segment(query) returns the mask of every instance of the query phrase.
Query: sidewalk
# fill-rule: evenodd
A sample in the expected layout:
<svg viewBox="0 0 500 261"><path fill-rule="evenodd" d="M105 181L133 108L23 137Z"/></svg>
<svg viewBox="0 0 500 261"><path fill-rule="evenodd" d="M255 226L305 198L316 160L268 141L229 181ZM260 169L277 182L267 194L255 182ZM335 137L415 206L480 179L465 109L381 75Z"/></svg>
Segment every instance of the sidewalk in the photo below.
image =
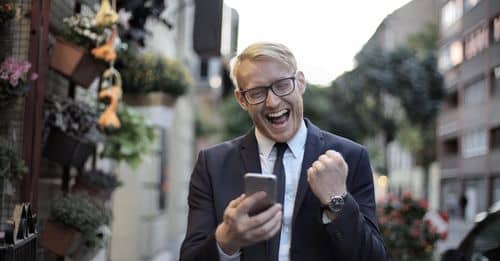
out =
<svg viewBox="0 0 500 261"><path fill-rule="evenodd" d="M451 248L457 248L463 239L472 228L474 225L474 223L470 221L465 221L462 219L449 219L449 231L447 239L444 241L439 241L436 247L436 253L441 254L445 251Z"/></svg>

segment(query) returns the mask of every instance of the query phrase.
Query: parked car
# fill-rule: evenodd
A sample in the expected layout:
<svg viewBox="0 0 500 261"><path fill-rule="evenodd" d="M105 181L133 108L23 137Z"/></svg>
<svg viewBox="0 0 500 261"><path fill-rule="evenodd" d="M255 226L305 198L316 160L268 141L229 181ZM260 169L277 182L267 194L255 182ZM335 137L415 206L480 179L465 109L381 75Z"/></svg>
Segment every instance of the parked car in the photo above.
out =
<svg viewBox="0 0 500 261"><path fill-rule="evenodd" d="M479 213L476 218L476 223L469 233L464 238L457 249L446 250L442 257L442 261L496 261L500 260L500 201L498 201L486 212Z"/></svg>

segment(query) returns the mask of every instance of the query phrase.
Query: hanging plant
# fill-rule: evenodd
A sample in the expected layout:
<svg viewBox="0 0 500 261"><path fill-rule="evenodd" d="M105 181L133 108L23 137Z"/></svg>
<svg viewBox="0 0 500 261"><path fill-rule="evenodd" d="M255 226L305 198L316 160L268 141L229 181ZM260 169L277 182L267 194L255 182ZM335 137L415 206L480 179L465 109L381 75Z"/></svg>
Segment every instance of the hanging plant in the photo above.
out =
<svg viewBox="0 0 500 261"><path fill-rule="evenodd" d="M0 25L2 25L15 17L16 11L13 3L12 2L9 2L5 3L0 3Z"/></svg>
<svg viewBox="0 0 500 261"><path fill-rule="evenodd" d="M10 58L5 59L0 66L0 105L6 105L15 98L25 96L28 91L29 91L30 87L29 81L33 81L35 81L39 76L35 73L31 74L28 81L23 79L26 73L30 70L31 66L30 62L24 61L19 61L12 57L8 57Z"/></svg>
<svg viewBox="0 0 500 261"><path fill-rule="evenodd" d="M27 174L29 170L25 163L18 155L18 154L13 151L6 146L1 145L0 148L0 181L4 180L8 180L11 182L13 182L21 179L23 175Z"/></svg>
<svg viewBox="0 0 500 261"><path fill-rule="evenodd" d="M192 83L192 78L185 66L180 61L173 59L152 54L138 55L130 51L122 53L118 57L117 66L122 73L123 81L123 91L127 94L145 94L153 92L160 92L172 95L174 97L178 97L186 93L189 87Z"/></svg>
<svg viewBox="0 0 500 261"><path fill-rule="evenodd" d="M110 158L119 161L124 161L132 167L135 168L142 162L143 157L149 153L153 148L155 137L155 133L153 127L146 120L146 119L131 108L123 104L122 104L118 111L118 116L122 124L121 128L111 132L107 135L101 157L106 158Z"/></svg>

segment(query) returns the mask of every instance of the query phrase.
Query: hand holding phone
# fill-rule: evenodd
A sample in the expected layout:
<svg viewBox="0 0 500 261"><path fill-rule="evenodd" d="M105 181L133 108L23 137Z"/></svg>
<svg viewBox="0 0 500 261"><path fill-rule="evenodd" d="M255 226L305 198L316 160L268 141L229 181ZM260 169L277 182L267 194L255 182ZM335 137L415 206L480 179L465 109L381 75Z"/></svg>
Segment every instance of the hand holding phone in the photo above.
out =
<svg viewBox="0 0 500 261"><path fill-rule="evenodd" d="M271 206L276 202L277 194L276 196L277 186L276 176L271 174L252 173L248 173L244 175L245 185L245 195L249 196L257 192L262 191L266 192L266 197L262 200L257 203L249 212L250 215L254 215L259 213L265 210Z"/></svg>

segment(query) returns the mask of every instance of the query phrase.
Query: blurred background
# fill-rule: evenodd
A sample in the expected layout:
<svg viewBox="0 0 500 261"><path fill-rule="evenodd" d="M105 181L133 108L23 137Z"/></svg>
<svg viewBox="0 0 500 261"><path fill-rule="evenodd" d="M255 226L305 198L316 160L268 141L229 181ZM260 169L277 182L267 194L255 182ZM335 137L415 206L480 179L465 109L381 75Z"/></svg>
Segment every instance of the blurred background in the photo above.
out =
<svg viewBox="0 0 500 261"><path fill-rule="evenodd" d="M324 130L349 138L366 146L370 154L377 204L378 224L393 260L440 260L445 252L459 247L458 256L495 259L490 250L500 251L500 220L495 202L500 202L500 0L389 0L385 1L183 0L0 0L0 260L177 260L187 224L187 197L190 175L199 150L246 133L253 123L234 99L228 61L246 46L257 41L276 41L287 45L294 53L308 83L304 98L304 115Z"/></svg>

